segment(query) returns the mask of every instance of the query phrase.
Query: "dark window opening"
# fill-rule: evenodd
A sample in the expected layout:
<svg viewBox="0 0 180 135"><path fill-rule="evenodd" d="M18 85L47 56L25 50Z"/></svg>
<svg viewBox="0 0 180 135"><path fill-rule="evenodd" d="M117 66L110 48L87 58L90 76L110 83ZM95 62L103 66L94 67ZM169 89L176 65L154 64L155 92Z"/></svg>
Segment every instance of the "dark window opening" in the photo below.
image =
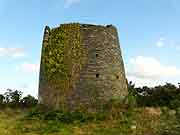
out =
<svg viewBox="0 0 180 135"><path fill-rule="evenodd" d="M100 55L96 54L96 58L97 57Z"/></svg>
<svg viewBox="0 0 180 135"><path fill-rule="evenodd" d="M116 76L116 79L119 79L119 76Z"/></svg>
<svg viewBox="0 0 180 135"><path fill-rule="evenodd" d="M96 74L96 78L99 78L100 75L98 74Z"/></svg>

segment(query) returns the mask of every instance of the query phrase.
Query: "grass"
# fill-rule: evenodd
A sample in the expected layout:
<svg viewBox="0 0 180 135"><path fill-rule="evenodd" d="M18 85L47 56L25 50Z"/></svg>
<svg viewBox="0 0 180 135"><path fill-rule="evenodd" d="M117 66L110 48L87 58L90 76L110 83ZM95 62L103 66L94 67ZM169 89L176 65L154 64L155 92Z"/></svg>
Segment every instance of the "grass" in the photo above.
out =
<svg viewBox="0 0 180 135"><path fill-rule="evenodd" d="M9 108L1 109L0 114L0 135L180 135L180 119L177 111L173 110L173 111L165 107L163 108L150 108L146 107L144 108L139 108L129 109L119 108L113 109L108 112L92 114L88 114L76 112L72 113L58 112L48 112L44 113L35 109L11 109Z"/></svg>

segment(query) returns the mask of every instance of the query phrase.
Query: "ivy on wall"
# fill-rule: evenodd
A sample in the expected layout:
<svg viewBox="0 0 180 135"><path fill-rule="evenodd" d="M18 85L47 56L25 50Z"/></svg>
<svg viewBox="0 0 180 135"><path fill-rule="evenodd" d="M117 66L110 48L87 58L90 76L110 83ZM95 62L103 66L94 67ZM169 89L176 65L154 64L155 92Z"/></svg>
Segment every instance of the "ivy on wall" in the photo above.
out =
<svg viewBox="0 0 180 135"><path fill-rule="evenodd" d="M72 23L70 24L63 24L56 28L50 30L49 33L48 42L43 44L41 68L43 75L43 80L48 83L48 86L50 86L52 90L59 91L57 97L58 98L56 102L60 103L61 101L60 100L64 101L65 94L69 94L70 90L73 80L75 80L74 75L76 72L80 70L81 63L82 49L81 45L80 24L76 23Z"/></svg>

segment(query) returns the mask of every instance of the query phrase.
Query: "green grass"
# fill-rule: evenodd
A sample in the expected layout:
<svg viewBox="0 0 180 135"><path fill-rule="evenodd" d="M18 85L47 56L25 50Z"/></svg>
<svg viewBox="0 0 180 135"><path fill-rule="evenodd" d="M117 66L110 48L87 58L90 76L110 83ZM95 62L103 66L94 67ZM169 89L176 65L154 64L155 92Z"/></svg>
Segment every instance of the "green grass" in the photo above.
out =
<svg viewBox="0 0 180 135"><path fill-rule="evenodd" d="M20 109L12 109L8 108L4 109L1 109L0 114L0 135L180 135L180 120L178 112L173 111L167 108L149 108L136 108L132 109L122 108L115 108L110 111L102 113L93 114L89 114L74 112L76 113L54 112L48 112L46 113L42 112L38 112L38 110L34 110L28 109L24 110Z"/></svg>

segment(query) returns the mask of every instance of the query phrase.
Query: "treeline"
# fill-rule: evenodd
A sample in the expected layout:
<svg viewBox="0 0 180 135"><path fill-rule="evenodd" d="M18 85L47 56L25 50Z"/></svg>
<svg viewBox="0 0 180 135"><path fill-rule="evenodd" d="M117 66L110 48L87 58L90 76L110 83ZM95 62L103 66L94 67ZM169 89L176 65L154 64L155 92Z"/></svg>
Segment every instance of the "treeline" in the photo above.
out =
<svg viewBox="0 0 180 135"><path fill-rule="evenodd" d="M166 106L172 109L179 108L180 108L180 87L176 87L176 86L170 83L166 83L165 85L161 85L153 87L149 87L145 86L141 87L135 87L135 85L131 80L128 84L128 87L129 93L127 97L128 101L128 105L134 107L142 107L146 106L153 107L157 107ZM38 104L38 100L34 97L30 95L28 95L24 97L22 97L22 92L17 90L7 89L7 90L4 94L0 94L0 107L7 107L5 106L12 107L32 107L37 105Z"/></svg>
<svg viewBox="0 0 180 135"><path fill-rule="evenodd" d="M7 90L4 94L0 94L0 106L3 107L32 107L36 105L37 105L38 101L36 98L30 95L28 95L24 97L22 97L22 92L17 90L7 89Z"/></svg>
<svg viewBox="0 0 180 135"><path fill-rule="evenodd" d="M128 84L129 95L129 99L132 105L133 104L139 106L139 107L144 106L155 106L153 107L162 106L166 106L173 109L176 108L180 107L180 88L178 88L174 85L170 83L166 83L165 85L161 85L153 87L150 87L152 88L146 86L142 87L135 88L135 84L131 83L133 82L131 80Z"/></svg>

